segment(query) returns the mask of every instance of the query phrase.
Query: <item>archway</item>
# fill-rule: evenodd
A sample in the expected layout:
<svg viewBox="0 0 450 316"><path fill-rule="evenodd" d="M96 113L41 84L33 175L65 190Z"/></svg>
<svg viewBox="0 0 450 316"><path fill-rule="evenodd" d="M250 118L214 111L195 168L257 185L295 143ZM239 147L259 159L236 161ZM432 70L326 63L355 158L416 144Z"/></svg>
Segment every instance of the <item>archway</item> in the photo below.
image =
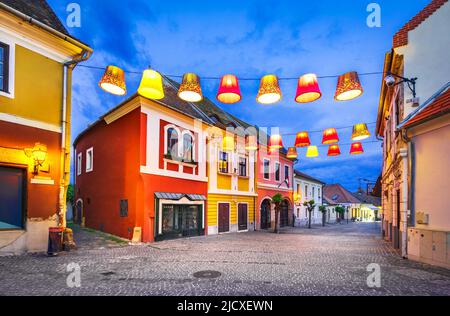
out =
<svg viewBox="0 0 450 316"><path fill-rule="evenodd" d="M261 211L260 209L261 215L261 229L269 229L271 226L271 203L270 199L265 199L261 204Z"/></svg>
<svg viewBox="0 0 450 316"><path fill-rule="evenodd" d="M83 211L83 202L80 198L76 203L74 213L74 223L78 225L82 225Z"/></svg>

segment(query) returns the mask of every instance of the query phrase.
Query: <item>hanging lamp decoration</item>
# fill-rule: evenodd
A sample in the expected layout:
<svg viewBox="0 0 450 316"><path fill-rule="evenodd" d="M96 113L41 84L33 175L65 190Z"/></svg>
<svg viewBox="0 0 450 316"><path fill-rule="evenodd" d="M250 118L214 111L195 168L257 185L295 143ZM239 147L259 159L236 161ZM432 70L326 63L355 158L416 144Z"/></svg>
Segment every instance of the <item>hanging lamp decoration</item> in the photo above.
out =
<svg viewBox="0 0 450 316"><path fill-rule="evenodd" d="M296 96L295 101L299 103L307 103L315 101L321 98L322 94L318 82L316 74L306 74L299 78L297 92Z"/></svg>
<svg viewBox="0 0 450 316"><path fill-rule="evenodd" d="M279 102L282 98L282 93L279 84L278 77L275 75L265 75L261 80L259 91L257 97L257 102L264 104L273 104Z"/></svg>
<svg viewBox="0 0 450 316"><path fill-rule="evenodd" d="M256 135L248 135L246 138L246 144L245 149L249 151L254 151L258 150L258 146L257 137Z"/></svg>
<svg viewBox="0 0 450 316"><path fill-rule="evenodd" d="M114 95L121 96L125 95L127 91L126 89L125 74L124 70L116 66L109 65L105 70L104 74L99 82L99 86L105 91Z"/></svg>
<svg viewBox="0 0 450 316"><path fill-rule="evenodd" d="M290 159L294 160L298 158L298 154L297 149L296 147L290 147L288 150L288 152L286 156L289 160Z"/></svg>
<svg viewBox="0 0 450 316"><path fill-rule="evenodd" d="M319 156L319 154L318 147L316 146L309 146L307 150L307 152L306 157L309 158L315 158Z"/></svg>
<svg viewBox="0 0 450 316"><path fill-rule="evenodd" d="M329 128L324 131L322 143L323 144L325 145L332 144L339 142L339 137L336 129L334 128Z"/></svg>
<svg viewBox="0 0 450 316"><path fill-rule="evenodd" d="M138 91L139 95L149 99L153 99L158 100L163 99L165 95L164 96L163 82L161 74L151 69L146 69L143 73L142 79Z"/></svg>
<svg viewBox="0 0 450 316"><path fill-rule="evenodd" d="M223 103L228 104L233 104L241 101L242 97L240 89L239 84L238 78L234 75L229 74L222 77L219 89L217 96L217 100Z"/></svg>
<svg viewBox="0 0 450 316"><path fill-rule="evenodd" d="M350 154L353 155L357 155L365 153L363 148L362 143L358 142L351 144Z"/></svg>
<svg viewBox="0 0 450 316"><path fill-rule="evenodd" d="M339 145L335 144L336 145L331 145L329 146L328 155L330 157L337 156L341 155L341 153Z"/></svg>
<svg viewBox="0 0 450 316"><path fill-rule="evenodd" d="M185 101L190 102L199 102L203 100L203 96L199 76L193 73L184 74L182 82L180 86L178 94L179 98Z"/></svg>
<svg viewBox="0 0 450 316"><path fill-rule="evenodd" d="M222 150L227 151L234 151L235 149L235 141L234 136L230 135L227 135L223 137L222 144Z"/></svg>
<svg viewBox="0 0 450 316"><path fill-rule="evenodd" d="M284 148L282 140L282 136L278 134L276 134L271 136L270 135L269 144L269 151L275 151Z"/></svg>
<svg viewBox="0 0 450 316"><path fill-rule="evenodd" d="M360 82L357 72L349 72L344 74L339 77L336 91L335 96L335 101L347 101L355 99L363 94L363 89Z"/></svg>
<svg viewBox="0 0 450 316"><path fill-rule="evenodd" d="M369 138L371 135L367 126L367 124L363 123L359 123L361 124L357 124L353 127L352 140L355 141L360 141Z"/></svg>
<svg viewBox="0 0 450 316"><path fill-rule="evenodd" d="M308 132L304 131L306 132L299 132L296 137L295 146L296 147L300 148L307 147L311 145L311 143Z"/></svg>

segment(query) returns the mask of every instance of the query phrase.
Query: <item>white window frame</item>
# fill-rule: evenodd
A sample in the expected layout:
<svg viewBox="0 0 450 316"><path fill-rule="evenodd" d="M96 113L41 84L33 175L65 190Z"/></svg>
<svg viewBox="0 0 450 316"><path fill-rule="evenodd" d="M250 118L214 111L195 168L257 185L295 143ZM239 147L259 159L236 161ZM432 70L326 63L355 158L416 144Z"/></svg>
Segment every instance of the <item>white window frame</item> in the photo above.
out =
<svg viewBox="0 0 450 316"><path fill-rule="evenodd" d="M266 180L270 180L270 168L271 170L270 165L270 159L268 159L264 158L263 161L263 178ZM268 166L268 170L269 168L267 175L268 173L268 177L266 179L266 175L265 168L266 162L268 162L269 163Z"/></svg>
<svg viewBox="0 0 450 316"><path fill-rule="evenodd" d="M77 159L77 176L80 176L82 173L82 152L80 152L79 154L78 152Z"/></svg>
<svg viewBox="0 0 450 316"><path fill-rule="evenodd" d="M3 96L14 100L15 92L14 86L15 82L15 46L16 46L15 42L9 39L2 36L0 38L0 42L1 42L9 46L8 70L8 92L0 91L0 96ZM1 36L4 33L0 33Z"/></svg>
<svg viewBox="0 0 450 316"><path fill-rule="evenodd" d="M185 135L189 135L191 137L192 141L192 162L195 162L196 160L196 149L195 151L196 144L196 140L194 135L191 131L187 130L184 130L181 134L181 146L182 150L181 155L184 160L184 139ZM166 137L166 143L167 141L167 135ZM179 141L180 143L180 138Z"/></svg>
<svg viewBox="0 0 450 316"><path fill-rule="evenodd" d="M164 155L167 155L168 153L168 130L173 128L177 133L178 142L177 143L178 156L176 157L172 157L172 159L175 158L180 158L182 155L183 150L182 143L182 134L179 128L176 126L172 124L169 124L164 127ZM181 136L181 141L180 139Z"/></svg>
<svg viewBox="0 0 450 316"><path fill-rule="evenodd" d="M94 169L94 150L92 146L91 148L87 149L86 152L86 173L92 172ZM89 160L90 158L90 162Z"/></svg>

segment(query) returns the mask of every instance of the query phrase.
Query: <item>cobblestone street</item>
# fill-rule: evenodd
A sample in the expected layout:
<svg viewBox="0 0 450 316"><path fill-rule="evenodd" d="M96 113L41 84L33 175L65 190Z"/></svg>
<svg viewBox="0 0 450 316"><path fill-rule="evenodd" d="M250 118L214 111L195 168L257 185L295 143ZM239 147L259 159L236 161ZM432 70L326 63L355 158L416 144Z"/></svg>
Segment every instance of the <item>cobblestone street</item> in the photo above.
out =
<svg viewBox="0 0 450 316"><path fill-rule="evenodd" d="M278 235L266 232L255 232L166 241L149 245L131 246L111 240L89 231L80 231L75 235L79 245L78 250L51 259L41 254L16 257L0 257L0 295L250 295L254 296L271 295L450 295L450 271L401 259L379 236L379 225L372 223L352 223L325 227L316 227L312 230L288 228ZM66 266L72 262L81 265L81 287L71 289L66 284ZM368 288L366 281L370 273L365 270L370 263L378 263L381 267L382 287L375 289ZM206 270L220 272L220 276L212 279L195 277L194 273Z"/></svg>

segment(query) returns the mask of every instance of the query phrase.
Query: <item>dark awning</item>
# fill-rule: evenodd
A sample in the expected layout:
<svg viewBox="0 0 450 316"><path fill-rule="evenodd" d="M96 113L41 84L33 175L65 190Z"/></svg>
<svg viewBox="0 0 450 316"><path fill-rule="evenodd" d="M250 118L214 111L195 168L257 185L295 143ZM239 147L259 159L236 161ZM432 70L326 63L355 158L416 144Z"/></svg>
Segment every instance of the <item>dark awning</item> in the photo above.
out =
<svg viewBox="0 0 450 316"><path fill-rule="evenodd" d="M192 201L205 201L207 200L205 196L204 195L192 194L171 193L158 192L156 192L155 195L156 198L161 199L169 200L178 201L185 197Z"/></svg>

